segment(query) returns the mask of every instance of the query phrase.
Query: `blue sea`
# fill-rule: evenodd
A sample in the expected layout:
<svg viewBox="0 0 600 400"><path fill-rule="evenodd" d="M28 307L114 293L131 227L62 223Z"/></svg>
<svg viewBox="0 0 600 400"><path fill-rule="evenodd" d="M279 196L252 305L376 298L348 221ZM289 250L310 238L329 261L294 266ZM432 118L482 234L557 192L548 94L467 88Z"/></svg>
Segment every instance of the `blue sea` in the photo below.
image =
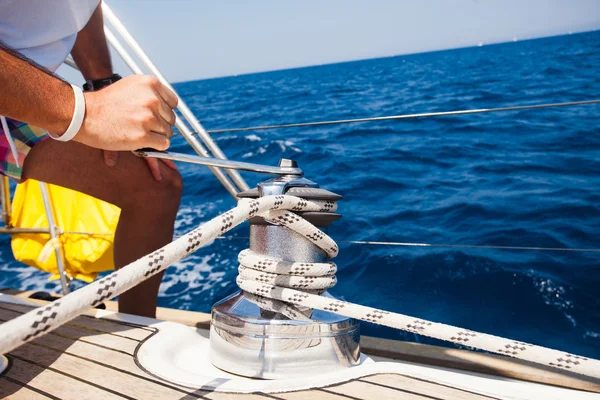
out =
<svg viewBox="0 0 600 400"><path fill-rule="evenodd" d="M563 108L330 126L216 134L215 139L230 159L275 165L281 157L296 159L308 178L345 197L339 205L343 218L331 226L330 235L340 243L338 283L330 292L341 299L589 356L600 359L600 253L384 246L346 243L353 240L450 244L579 248L600 249L600 105L588 105ZM600 31L551 38L180 83L174 86L208 130L259 125L596 99L600 92ZM208 312L214 302L236 291L237 252L248 246L248 225L244 225L168 269L160 290L160 306ZM233 207L235 203L206 167L180 164L186 187L176 226L178 235ZM44 274L10 260L9 238L2 237L0 286L59 291L56 282L47 282ZM440 344L427 338L363 323L362 334L405 340ZM192 152L180 135L173 140L172 151ZM267 176L242 173L252 186Z"/></svg>

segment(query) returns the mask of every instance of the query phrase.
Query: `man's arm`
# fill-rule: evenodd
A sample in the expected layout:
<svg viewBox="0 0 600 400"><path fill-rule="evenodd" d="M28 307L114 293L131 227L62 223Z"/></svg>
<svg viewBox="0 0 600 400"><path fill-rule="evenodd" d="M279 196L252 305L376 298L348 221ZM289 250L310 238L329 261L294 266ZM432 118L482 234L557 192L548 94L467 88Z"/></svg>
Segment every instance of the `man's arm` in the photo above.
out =
<svg viewBox="0 0 600 400"><path fill-rule="evenodd" d="M177 97L171 90L160 83L156 78L142 75L136 75L125 78L99 92L85 93L86 113L81 129L74 140L92 147L109 150L133 150L144 147L149 147L161 150L168 148L175 118L173 109L177 104ZM47 130L56 135L62 135L70 124L74 110L74 95L70 85L53 74L0 43L0 114Z"/></svg>
<svg viewBox="0 0 600 400"><path fill-rule="evenodd" d="M0 115L26 122L45 129L53 133L62 134L69 126L74 111L74 95L69 84L6 46L0 40Z"/></svg>
<svg viewBox="0 0 600 400"><path fill-rule="evenodd" d="M107 78L113 75L113 69L109 51L104 32L104 28L102 10L101 4L99 4L86 25L78 34L75 44L71 52L74 60L82 74L86 80L94 80Z"/></svg>

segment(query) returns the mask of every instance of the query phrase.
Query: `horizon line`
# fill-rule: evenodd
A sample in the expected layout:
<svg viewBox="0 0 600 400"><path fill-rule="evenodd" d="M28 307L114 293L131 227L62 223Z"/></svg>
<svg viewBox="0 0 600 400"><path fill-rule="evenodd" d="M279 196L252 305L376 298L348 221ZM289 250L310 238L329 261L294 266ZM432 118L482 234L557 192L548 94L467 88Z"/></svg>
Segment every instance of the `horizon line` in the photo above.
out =
<svg viewBox="0 0 600 400"><path fill-rule="evenodd" d="M455 47L449 48L420 51L406 53L380 56L369 58L363 58L346 60L333 62L322 64L317 64L294 66L270 70L248 72L230 75L226 75L179 81L171 81L170 84L176 84L211 80L237 77L242 76L252 75L284 71L333 65L357 62L399 57L448 51L473 48L492 46L515 43L547 39L552 38L590 33L600 31L600 29L591 29L593 30L576 31L554 35L536 37L514 40L485 43L473 45Z"/></svg>

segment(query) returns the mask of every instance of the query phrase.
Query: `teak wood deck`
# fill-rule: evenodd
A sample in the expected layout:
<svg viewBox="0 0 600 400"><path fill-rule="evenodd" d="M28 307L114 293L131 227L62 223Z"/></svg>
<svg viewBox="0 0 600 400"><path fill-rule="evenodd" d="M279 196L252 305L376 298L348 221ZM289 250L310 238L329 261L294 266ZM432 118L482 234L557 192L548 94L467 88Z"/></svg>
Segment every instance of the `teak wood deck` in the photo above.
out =
<svg viewBox="0 0 600 400"><path fill-rule="evenodd" d="M157 328L83 315L47 334L6 354L11 365L0 378L0 397L15 399L119 399L239 399L390 399L486 399L495 398L425 380L397 374L376 374L325 387L302 391L271 394L263 393L237 394L190 389L169 383L146 372L136 363L136 351L142 343L156 333ZM600 391L598 383L561 375L553 376L551 371L538 370L532 366L522 365L517 372L526 374L530 381L535 374L537 380L590 391ZM390 349L392 342L366 338L365 349L367 354L374 353L391 358L402 358L397 349ZM31 306L0 302L0 323L30 310ZM444 357L434 353L435 347L418 345L419 351L403 355L412 360L438 359L438 365L443 362ZM462 359L463 368L476 363L480 370L500 372L505 366L492 363L501 357L492 357L487 363L478 363L468 359ZM190 313L201 317L195 325L207 323L202 318L206 314ZM186 313L175 313L173 319L184 318ZM473 353L480 359L490 356Z"/></svg>

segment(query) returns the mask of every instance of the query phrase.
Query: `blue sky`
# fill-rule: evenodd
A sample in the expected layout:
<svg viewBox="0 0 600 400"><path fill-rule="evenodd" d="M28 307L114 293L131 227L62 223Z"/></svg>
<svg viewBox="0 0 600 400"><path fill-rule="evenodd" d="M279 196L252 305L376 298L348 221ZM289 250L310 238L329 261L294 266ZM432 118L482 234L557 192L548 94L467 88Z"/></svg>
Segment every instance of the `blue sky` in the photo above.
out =
<svg viewBox="0 0 600 400"><path fill-rule="evenodd" d="M106 0L109 5L168 78L174 82L296 67L404 54L509 41L600 29L600 0L289 0L218 0ZM115 60L115 68L124 75L129 71L120 60Z"/></svg>

